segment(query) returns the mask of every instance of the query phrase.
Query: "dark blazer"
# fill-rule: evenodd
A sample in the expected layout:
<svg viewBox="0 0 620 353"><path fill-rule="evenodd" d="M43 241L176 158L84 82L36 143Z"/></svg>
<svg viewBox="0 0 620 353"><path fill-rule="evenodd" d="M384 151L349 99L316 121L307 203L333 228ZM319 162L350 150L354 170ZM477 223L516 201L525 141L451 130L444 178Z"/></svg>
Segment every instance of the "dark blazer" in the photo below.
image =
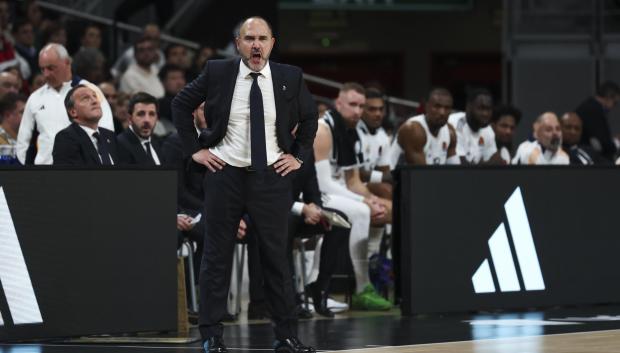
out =
<svg viewBox="0 0 620 353"><path fill-rule="evenodd" d="M121 162L126 164L149 165L154 165L152 161L148 157L145 150L142 146L139 139L134 132L127 128L125 131L117 136L119 158ZM155 152L160 160L160 164L164 164L163 155L160 146L160 141L153 136L151 139L151 148L155 150Z"/></svg>
<svg viewBox="0 0 620 353"><path fill-rule="evenodd" d="M88 135L76 122L72 122L68 127L58 132L55 138L52 154L54 165L101 165L101 161L98 153L94 146L92 141ZM103 138L114 164L119 164L119 157L117 151L115 133L99 126L98 131Z"/></svg>
<svg viewBox="0 0 620 353"><path fill-rule="evenodd" d="M172 109L173 119L182 142L185 156L189 156L201 149L215 146L224 138L227 130L233 94L239 69L240 58L220 60L208 60L200 76L186 86L175 98L172 103ZM270 61L276 110L276 134L279 146L283 151L303 160L312 152L312 146L318 123L318 115L315 103L308 90L303 80L301 68L277 63ZM205 101L205 114L208 128L201 133L198 139L195 138L195 130L192 114L193 110ZM296 137L291 136L291 132L297 123L299 124Z"/></svg>
<svg viewBox="0 0 620 353"><path fill-rule="evenodd" d="M204 173L198 172L194 170L186 170L185 166L186 162L183 155L182 143L177 133L173 133L167 138L162 146L163 157L167 165L176 166L178 171L178 189L177 193L178 203L178 211L188 213L192 215L203 212L204 204L203 200L204 198L203 183Z"/></svg>
<svg viewBox="0 0 620 353"><path fill-rule="evenodd" d="M583 127L581 139L581 144L595 148L591 140L596 139L601 148L600 154L610 162L614 162L617 151L616 147L614 143L606 112L603 107L594 97L590 97L580 104L575 111L581 119L583 123Z"/></svg>
<svg viewBox="0 0 620 353"><path fill-rule="evenodd" d="M292 186L292 195L294 201L298 201L300 195L303 191L303 202L307 204L309 203L313 203L322 208L321 194L319 189L315 166L315 161L313 153L311 153L302 165L302 166L294 175Z"/></svg>

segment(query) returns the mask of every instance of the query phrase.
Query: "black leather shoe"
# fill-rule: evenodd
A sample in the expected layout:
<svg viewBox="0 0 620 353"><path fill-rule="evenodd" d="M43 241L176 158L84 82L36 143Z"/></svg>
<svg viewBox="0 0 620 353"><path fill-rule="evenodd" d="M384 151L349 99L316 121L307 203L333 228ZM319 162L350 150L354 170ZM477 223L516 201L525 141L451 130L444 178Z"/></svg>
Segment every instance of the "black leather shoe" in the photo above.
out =
<svg viewBox="0 0 620 353"><path fill-rule="evenodd" d="M315 349L312 347L303 345L297 338L294 337L283 340L276 341L274 348L275 353L316 353Z"/></svg>
<svg viewBox="0 0 620 353"><path fill-rule="evenodd" d="M296 309L296 314L298 319L309 319L313 318L313 314L308 310L303 307L304 306L298 305Z"/></svg>
<svg viewBox="0 0 620 353"><path fill-rule="evenodd" d="M321 291L316 284L316 281L306 286L306 294L312 298L315 312L325 317L332 318L336 315L329 309L327 305L328 293L325 291Z"/></svg>
<svg viewBox="0 0 620 353"><path fill-rule="evenodd" d="M223 338L218 336L215 336L210 338L202 344L205 351L205 353L227 353L228 351L225 345L224 344Z"/></svg>

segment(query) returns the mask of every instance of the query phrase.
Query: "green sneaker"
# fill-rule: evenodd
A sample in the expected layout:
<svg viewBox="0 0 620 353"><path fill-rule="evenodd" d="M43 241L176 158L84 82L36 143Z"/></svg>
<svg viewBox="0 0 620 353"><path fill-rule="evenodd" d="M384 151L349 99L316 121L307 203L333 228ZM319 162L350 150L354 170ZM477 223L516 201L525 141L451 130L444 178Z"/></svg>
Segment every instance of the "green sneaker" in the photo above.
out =
<svg viewBox="0 0 620 353"><path fill-rule="evenodd" d="M387 310L391 309L392 305L389 301L384 298L377 293L372 285L368 284L363 291L352 296L352 308L359 310Z"/></svg>

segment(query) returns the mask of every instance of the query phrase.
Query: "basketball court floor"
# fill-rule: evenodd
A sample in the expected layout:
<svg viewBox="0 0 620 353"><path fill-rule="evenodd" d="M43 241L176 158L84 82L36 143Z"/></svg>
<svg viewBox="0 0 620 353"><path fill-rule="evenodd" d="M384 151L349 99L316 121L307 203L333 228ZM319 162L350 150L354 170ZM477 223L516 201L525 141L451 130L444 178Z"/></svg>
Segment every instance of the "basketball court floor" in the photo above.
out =
<svg viewBox="0 0 620 353"><path fill-rule="evenodd" d="M568 353L601 353L620 352L620 305L599 305L593 306L558 308L513 312L420 315L413 317L402 317L397 309L383 313L367 313L351 311L339 315L332 320L318 318L300 321L299 335L303 342L314 345L321 352L394 353ZM27 343L0 343L0 353L128 353L201 352L200 344L196 342L187 344L151 343L122 343L94 344L81 340ZM247 321L242 317L238 323L227 324L224 338L230 352L270 352L273 338L270 322L264 321ZM194 327L190 333L197 337L198 333Z"/></svg>

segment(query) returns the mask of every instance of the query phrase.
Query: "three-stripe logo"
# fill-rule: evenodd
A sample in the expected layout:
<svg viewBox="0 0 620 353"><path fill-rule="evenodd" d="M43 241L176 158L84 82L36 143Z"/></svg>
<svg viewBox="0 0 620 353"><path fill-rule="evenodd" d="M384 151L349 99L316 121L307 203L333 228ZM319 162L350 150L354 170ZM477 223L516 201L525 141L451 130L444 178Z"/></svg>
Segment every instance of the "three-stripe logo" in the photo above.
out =
<svg viewBox="0 0 620 353"><path fill-rule="evenodd" d="M35 295L30 277L19 242L4 192L2 187L0 187L0 284L4 291L10 312L10 316L15 325L34 324L43 323L43 321L37 300ZM0 326L5 325L1 312L0 314Z"/></svg>
<svg viewBox="0 0 620 353"><path fill-rule="evenodd" d="M517 187L504 206L508 222L508 229L511 235L523 282L526 291L544 290L545 286L532 235L522 195L521 189ZM519 282L516 266L513 258L504 222L500 224L488 241L493 265L501 292L512 292L521 291L521 286ZM494 293L496 289L488 259L485 259L472 276L472 281L475 293Z"/></svg>

